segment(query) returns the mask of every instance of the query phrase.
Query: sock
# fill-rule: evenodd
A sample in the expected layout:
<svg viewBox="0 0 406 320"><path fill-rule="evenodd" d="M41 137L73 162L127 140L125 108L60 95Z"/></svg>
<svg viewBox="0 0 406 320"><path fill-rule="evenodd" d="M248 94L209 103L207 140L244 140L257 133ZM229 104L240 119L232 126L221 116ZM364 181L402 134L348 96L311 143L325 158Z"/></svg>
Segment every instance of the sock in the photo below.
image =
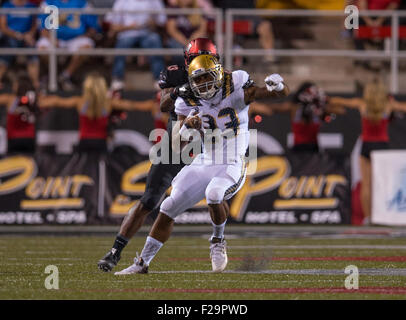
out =
<svg viewBox="0 0 406 320"><path fill-rule="evenodd" d="M128 239L124 237L119 234L118 234L116 238L113 246L111 252L112 250L113 254L120 255L121 253L121 252L127 244L129 240L130 239Z"/></svg>
<svg viewBox="0 0 406 320"><path fill-rule="evenodd" d="M144 261L146 265L149 265L152 260L158 252L163 245L163 243L149 236L148 236L145 244L143 249L141 253L141 257Z"/></svg>
<svg viewBox="0 0 406 320"><path fill-rule="evenodd" d="M212 240L215 236L215 238L219 238L222 239L224 235L224 231L227 220L227 218L222 224L218 225L217 225L212 222L213 229L213 233L211 238L209 239Z"/></svg>

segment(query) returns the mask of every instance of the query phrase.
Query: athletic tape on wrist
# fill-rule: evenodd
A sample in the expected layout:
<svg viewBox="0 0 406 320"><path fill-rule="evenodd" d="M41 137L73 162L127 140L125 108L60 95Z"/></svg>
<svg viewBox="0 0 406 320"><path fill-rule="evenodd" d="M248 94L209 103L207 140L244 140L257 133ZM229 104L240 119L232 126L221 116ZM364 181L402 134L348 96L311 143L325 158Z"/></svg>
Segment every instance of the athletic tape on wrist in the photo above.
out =
<svg viewBox="0 0 406 320"><path fill-rule="evenodd" d="M283 90L284 89L284 85L281 81L281 83L279 83L275 89L275 91L279 91L278 92Z"/></svg>
<svg viewBox="0 0 406 320"><path fill-rule="evenodd" d="M188 128L186 124L183 124L180 130L179 129L179 133L182 137L183 135L186 131L190 129L191 128Z"/></svg>

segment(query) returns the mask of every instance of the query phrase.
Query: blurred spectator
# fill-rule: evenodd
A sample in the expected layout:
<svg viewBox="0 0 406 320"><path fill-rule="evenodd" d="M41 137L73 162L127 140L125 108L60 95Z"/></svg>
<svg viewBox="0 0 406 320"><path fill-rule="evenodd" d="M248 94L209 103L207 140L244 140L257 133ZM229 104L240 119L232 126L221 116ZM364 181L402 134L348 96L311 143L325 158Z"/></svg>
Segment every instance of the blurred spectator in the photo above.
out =
<svg viewBox="0 0 406 320"><path fill-rule="evenodd" d="M363 224L369 225L371 214L371 179L373 174L371 164L371 151L390 149L390 141L389 128L391 120L394 120L395 116L394 112L406 112L406 105L395 100L388 93L385 83L380 79L374 79L366 84L363 89L363 96L360 98L329 97L329 104L344 108L358 109L361 117L361 126L362 130L361 135L362 145L360 159L361 181L361 203L364 216Z"/></svg>
<svg viewBox="0 0 406 320"><path fill-rule="evenodd" d="M0 29L4 36L2 46L8 48L33 48L35 44L35 39L37 27L35 16L27 14L8 14L0 16ZM37 88L39 84L39 61L37 56L29 56L27 65L27 69L34 86ZM25 8L33 8L36 6L25 0L11 0L4 3L3 8L14 8L18 9ZM0 56L0 86L2 86L1 82L9 64L13 62L15 56Z"/></svg>
<svg viewBox="0 0 406 320"><path fill-rule="evenodd" d="M395 10L399 7L401 0L359 0L357 4L360 10ZM359 24L362 25L372 27L379 27L385 25L389 25L391 21L390 17L377 17L365 16L360 18ZM361 39L355 39L355 45L357 50L365 50L365 45L366 41Z"/></svg>
<svg viewBox="0 0 406 320"><path fill-rule="evenodd" d="M213 13L213 5L211 0L196 0L197 4L198 7L203 9L204 13L207 14ZM177 1L179 0L166 0L165 3L166 5L170 7L174 7L177 6Z"/></svg>
<svg viewBox="0 0 406 320"><path fill-rule="evenodd" d="M360 10L395 10L399 7L401 0L358 0L358 6ZM376 18L369 16L365 16L360 18L360 23L372 27L377 27L381 26L390 21L389 17L376 17Z"/></svg>
<svg viewBox="0 0 406 320"><path fill-rule="evenodd" d="M94 41L92 38L100 28L97 22L97 16L93 15L65 14L60 11L59 20L59 28L57 31L57 48L65 48L70 51L75 52L81 49L94 48ZM63 90L70 91L74 89L74 86L71 80L72 75L76 72L86 59L86 56L75 55L71 58L70 62L58 79L61 85ZM43 7L47 5L53 5L61 9L73 9L77 8L84 9L90 7L86 0L46 0L40 5ZM41 15L41 37L37 43L37 47L40 49L47 49L51 47L50 32L46 29L45 24L46 15Z"/></svg>
<svg viewBox="0 0 406 320"><path fill-rule="evenodd" d="M98 8L112 8L114 4L115 0L90 0L89 3L92 4L93 7Z"/></svg>
<svg viewBox="0 0 406 320"><path fill-rule="evenodd" d="M190 15L174 15L168 17L167 28L168 35L171 37L167 43L168 47L173 48L183 48L192 40L198 38L206 37L207 27L207 21L205 17L200 14L192 14ZM177 0L176 3L177 5L173 8L199 8L197 0ZM184 64L184 60L182 56L176 56L173 60L173 64L182 65Z"/></svg>
<svg viewBox="0 0 406 320"><path fill-rule="evenodd" d="M7 108L6 126L8 146L8 153L17 152L27 152L32 153L35 151L36 139L36 121L39 114L38 101L33 84L29 76L24 72L20 72L13 78L12 89L12 93L0 94L0 106L3 106Z"/></svg>
<svg viewBox="0 0 406 320"><path fill-rule="evenodd" d="M294 139L293 144L292 151L297 152L319 152L318 136L320 131L320 128L323 123L329 123L335 116L335 114L342 114L346 112L343 109L334 105L328 105L326 96L323 90L314 83L310 81L306 81L300 85L296 92L292 96L292 100L278 103L257 102L253 104L253 108L254 114L261 114L270 115L273 113L289 113L291 120L291 127Z"/></svg>
<svg viewBox="0 0 406 320"><path fill-rule="evenodd" d="M79 117L79 143L78 150L81 152L103 152L107 151L107 144L109 137L109 123L122 112L139 110L140 111L150 111L155 108L157 103L155 100L135 101L120 99L109 95L107 83L104 77L97 73L90 73L84 80L83 85L82 96L58 97L60 96L46 96L41 99L40 108L74 108L78 111Z"/></svg>
<svg viewBox="0 0 406 320"><path fill-rule="evenodd" d="M406 39L402 38L400 38L399 41L400 42L399 47L400 50L405 50L406 46ZM406 10L406 0L401 0L399 5L398 10ZM406 17L399 17L399 25L401 26L405 26L406 24Z"/></svg>
<svg viewBox="0 0 406 320"><path fill-rule="evenodd" d="M263 49L274 49L274 38L271 21L267 19L263 19L259 16L237 16L236 19L243 20L249 20L254 22L254 28L258 35L260 44ZM214 0L213 2L215 6L222 8L224 10L228 8L249 9L259 8L263 8L257 0ZM275 58L271 54L267 54L264 58L265 62L275 62Z"/></svg>
<svg viewBox="0 0 406 320"><path fill-rule="evenodd" d="M358 7L362 10L394 10L398 8L401 1L402 0L358 0ZM375 25L382 25L385 19L385 17L372 18L370 17L364 17L363 19L366 23L366 24L371 26Z"/></svg>
<svg viewBox="0 0 406 320"><path fill-rule="evenodd" d="M280 10L281 9L301 9L322 10L342 10L344 7L344 0L322 0L324 1L316 0L258 0L256 5L264 8Z"/></svg>
<svg viewBox="0 0 406 320"><path fill-rule="evenodd" d="M114 13L114 11L138 11L155 9L160 10L165 9L162 0L116 0L113 7L113 13L107 15L106 19L111 25L109 33L109 37L116 37L116 41L115 48L131 48L135 47L148 48L162 48L162 40L158 33L154 32L157 26L164 26L166 22L166 17L164 14L136 13ZM116 56L114 62L112 74L112 87L118 87L123 85L125 72L126 56ZM149 59L153 76L157 83L161 71L164 67L164 60L162 56L150 56Z"/></svg>

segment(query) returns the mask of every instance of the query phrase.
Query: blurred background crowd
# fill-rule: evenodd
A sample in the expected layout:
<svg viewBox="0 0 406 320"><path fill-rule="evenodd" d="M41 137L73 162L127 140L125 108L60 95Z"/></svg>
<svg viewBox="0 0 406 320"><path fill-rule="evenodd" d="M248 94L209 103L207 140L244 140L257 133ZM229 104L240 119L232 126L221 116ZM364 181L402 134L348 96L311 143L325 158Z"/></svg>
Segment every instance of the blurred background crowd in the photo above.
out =
<svg viewBox="0 0 406 320"><path fill-rule="evenodd" d="M62 14L59 21L60 27L57 33L57 46L73 53L78 50L88 48L183 48L191 39L199 37L208 37L214 40L215 24L214 8L226 9L230 8L343 10L346 5L355 4L361 9L382 10L405 9L406 0L288 0L92 0L8 0L0 2L3 8L32 8L49 5L54 5L60 8L111 8L111 12L105 15L94 15ZM344 28L343 17L282 17L250 16L235 17L233 48L291 49L352 49L363 50L371 48L384 49L385 41L389 36L384 34L354 36L353 32ZM328 70L332 62L331 58L309 57L276 57L270 53L261 57L234 56L233 68L243 68L256 74L259 79L271 69L275 72L283 73L294 87L311 77L328 90L338 92L356 92L362 79L358 76L388 68L388 62L338 58L334 58L334 64L340 72L333 74ZM86 73L96 68L107 78L110 85L114 87L124 87L130 90L148 90L157 87L156 82L162 69L169 64L183 64L182 56L118 56L92 57L73 55L58 57L58 84L63 91L71 91L79 87ZM3 14L0 19L0 48L31 48L46 49L50 47L50 33L44 26L46 15L35 16L20 14ZM35 87L46 89L48 82L48 55L20 57L0 55L0 87L4 88L10 82L16 68L26 68ZM152 9L158 10L165 8L202 8L202 14L176 15L137 13L115 13L115 11L138 11ZM390 24L390 18L381 18L365 17L359 22L363 26L378 28ZM361 73L353 70L361 67ZM343 77L349 81L342 81Z"/></svg>

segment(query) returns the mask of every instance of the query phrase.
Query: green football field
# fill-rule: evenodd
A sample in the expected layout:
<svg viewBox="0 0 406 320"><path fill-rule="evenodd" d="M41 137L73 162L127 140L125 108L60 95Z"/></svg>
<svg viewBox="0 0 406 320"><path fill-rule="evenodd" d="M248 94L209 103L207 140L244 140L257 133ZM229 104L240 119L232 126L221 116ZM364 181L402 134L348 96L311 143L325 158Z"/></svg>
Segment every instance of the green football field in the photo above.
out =
<svg viewBox="0 0 406 320"><path fill-rule="evenodd" d="M317 231L306 232L306 228L295 229L278 227L279 236L271 236L275 231L270 228L268 237L264 226L257 234L254 226L234 230L231 226L227 228L229 263L225 272L218 274L211 273L208 238L210 227L206 226L208 232L200 234L193 231L175 234L164 246L150 265L149 274L117 276L112 273L105 273L97 269L97 261L110 249L115 235L90 235L83 233L76 235L10 235L4 234L0 236L0 299L170 299L188 300L215 299L264 300L277 299L406 299L406 243L404 235L389 228L382 229L349 229L343 228L324 234ZM141 252L145 239L145 232L133 238L123 253L115 272L130 265L137 251ZM45 289L45 283L48 275L45 270L50 264L58 268L59 289ZM346 289L345 280L350 275L345 273L345 268L351 265L356 266L359 272L358 289Z"/></svg>

